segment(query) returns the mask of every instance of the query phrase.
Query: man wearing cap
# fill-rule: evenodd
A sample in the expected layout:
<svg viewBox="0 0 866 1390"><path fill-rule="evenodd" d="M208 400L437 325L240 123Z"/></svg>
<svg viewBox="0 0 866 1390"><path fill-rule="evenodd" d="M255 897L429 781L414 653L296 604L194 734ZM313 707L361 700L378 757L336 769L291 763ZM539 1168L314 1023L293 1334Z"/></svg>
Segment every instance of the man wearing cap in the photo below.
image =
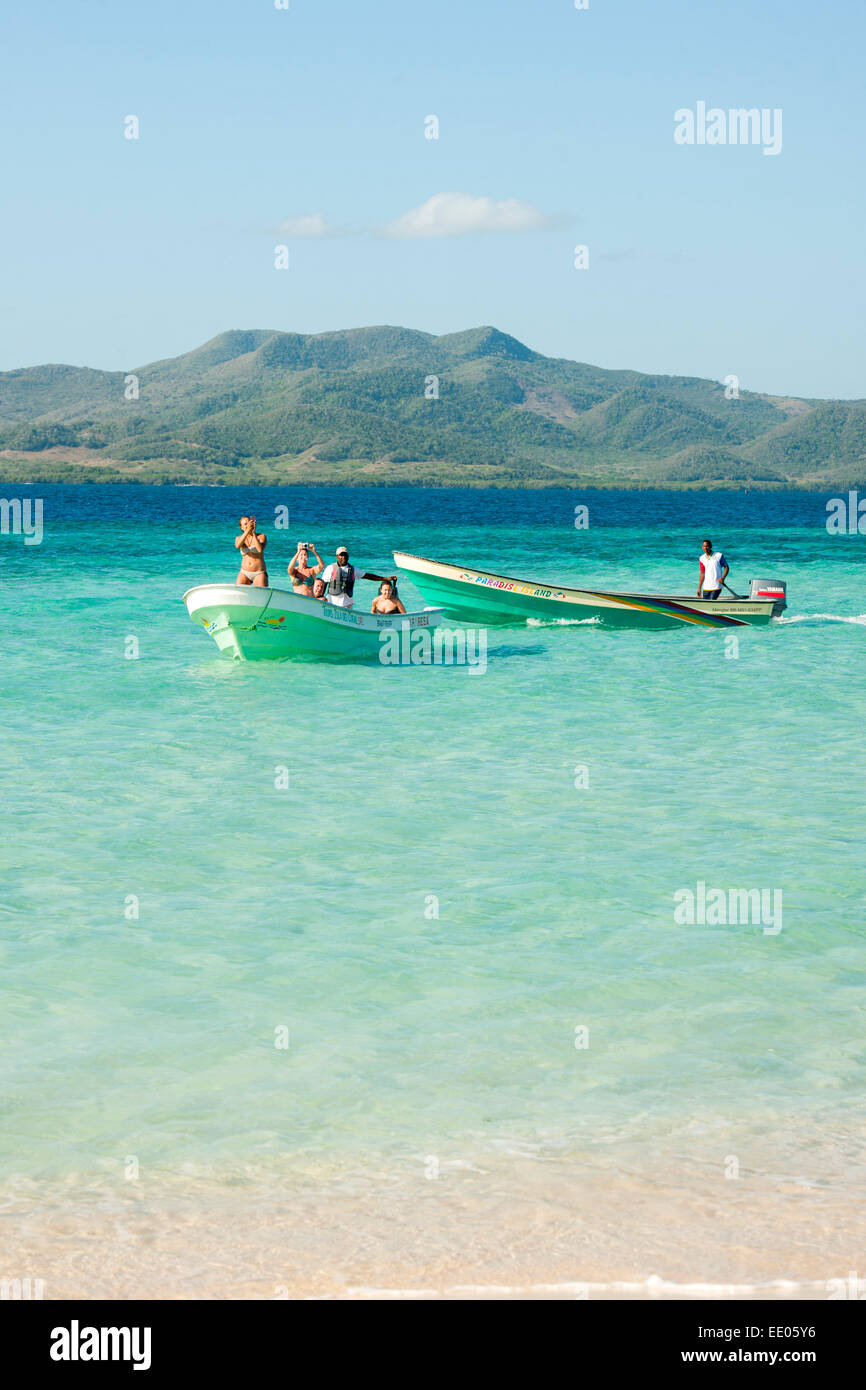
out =
<svg viewBox="0 0 866 1390"><path fill-rule="evenodd" d="M348 549L342 545L336 549L336 561L326 566L321 576L325 586L325 600L331 604L345 608L353 608L354 585L358 579L382 580L391 577L358 570L349 563Z"/></svg>

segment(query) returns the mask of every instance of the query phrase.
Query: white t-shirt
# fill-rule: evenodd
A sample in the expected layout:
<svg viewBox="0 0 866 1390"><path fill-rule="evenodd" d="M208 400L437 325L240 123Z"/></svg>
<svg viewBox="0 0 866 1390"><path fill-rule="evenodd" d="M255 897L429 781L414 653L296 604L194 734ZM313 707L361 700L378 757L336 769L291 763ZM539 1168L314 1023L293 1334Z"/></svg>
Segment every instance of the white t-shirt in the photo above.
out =
<svg viewBox="0 0 866 1390"><path fill-rule="evenodd" d="M335 606L346 608L353 608L353 597L346 593L330 594L327 588L337 568L336 562L332 562L326 566L321 576L326 586L325 599ZM349 568L355 569L355 585L359 582L360 575L365 572L365 568L361 566L344 565L340 567L345 575Z"/></svg>
<svg viewBox="0 0 866 1390"><path fill-rule="evenodd" d="M723 553L719 551L709 556L702 552L700 558L700 563L703 573L702 588L708 590L720 589L722 585L721 573L725 567L726 563Z"/></svg>

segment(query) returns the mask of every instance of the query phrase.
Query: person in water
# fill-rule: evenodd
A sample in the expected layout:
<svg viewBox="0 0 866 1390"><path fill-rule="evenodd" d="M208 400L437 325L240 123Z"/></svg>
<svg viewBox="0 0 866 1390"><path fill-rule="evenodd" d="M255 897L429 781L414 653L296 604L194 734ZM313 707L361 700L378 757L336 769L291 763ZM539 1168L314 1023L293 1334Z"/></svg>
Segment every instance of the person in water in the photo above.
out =
<svg viewBox="0 0 866 1390"><path fill-rule="evenodd" d="M242 533L234 540L235 547L242 553L241 568L236 580L239 585L254 585L265 588L268 584L268 579L264 551L267 541L266 534L256 532L256 517L242 516L239 522Z"/></svg>
<svg viewBox="0 0 866 1390"><path fill-rule="evenodd" d="M293 557L288 566L288 572L292 582L294 592L300 595L314 597L314 581L321 573L325 567L313 544L308 546L299 544ZM316 564L310 565L310 553L315 556Z"/></svg>
<svg viewBox="0 0 866 1390"><path fill-rule="evenodd" d="M362 571L350 564L348 551L345 546L339 546L336 552L336 561L328 565L321 574L326 587L326 600L333 605L348 608L353 608L353 596L355 583L359 579L383 580L387 577L372 572Z"/></svg>
<svg viewBox="0 0 866 1390"><path fill-rule="evenodd" d="M405 614L406 610L398 595L396 581L392 579L385 579L380 585L379 592L372 602L371 610L372 614L381 614L398 613Z"/></svg>
<svg viewBox="0 0 866 1390"><path fill-rule="evenodd" d="M325 584L320 575L313 581L313 597L318 600L324 601L325 595Z"/></svg>
<svg viewBox="0 0 866 1390"><path fill-rule="evenodd" d="M722 551L714 552L712 541L708 538L702 542L702 554L699 558L700 571L697 598L717 600L720 596L722 587L730 571Z"/></svg>

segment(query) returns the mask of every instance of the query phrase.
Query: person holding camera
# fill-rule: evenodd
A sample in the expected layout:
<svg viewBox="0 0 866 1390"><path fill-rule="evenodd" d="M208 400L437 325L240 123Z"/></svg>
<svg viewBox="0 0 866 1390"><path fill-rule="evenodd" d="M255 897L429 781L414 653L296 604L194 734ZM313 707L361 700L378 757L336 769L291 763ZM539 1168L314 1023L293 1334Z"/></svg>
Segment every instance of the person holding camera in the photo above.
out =
<svg viewBox="0 0 866 1390"><path fill-rule="evenodd" d="M235 540L235 547L242 553L241 568L236 580L236 584L264 587L268 586L268 578L264 552L267 541L265 533L256 533L256 517L242 516L240 522L241 533Z"/></svg>
<svg viewBox="0 0 866 1390"><path fill-rule="evenodd" d="M294 593L303 596L314 597L313 582L322 572L325 566L312 543L298 543L295 554L288 566L288 572L291 579ZM310 554L315 557L316 565L310 565Z"/></svg>

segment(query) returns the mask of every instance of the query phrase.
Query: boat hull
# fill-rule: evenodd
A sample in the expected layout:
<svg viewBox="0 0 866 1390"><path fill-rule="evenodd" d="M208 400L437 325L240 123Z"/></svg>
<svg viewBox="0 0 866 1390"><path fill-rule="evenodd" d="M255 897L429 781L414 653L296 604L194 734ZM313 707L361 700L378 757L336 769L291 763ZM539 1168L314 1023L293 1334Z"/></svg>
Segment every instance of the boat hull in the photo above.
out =
<svg viewBox="0 0 866 1390"><path fill-rule="evenodd" d="M374 615L355 609L345 609L318 600L271 588L230 584L197 585L182 596L191 618L205 628L223 654L246 660L304 657L342 659L378 659L382 646L381 633L391 631L401 632L435 628L441 621L442 609L429 609L409 614Z"/></svg>
<svg viewBox="0 0 866 1390"><path fill-rule="evenodd" d="M702 600L676 596L631 594L564 588L443 563L401 552L393 552L396 565L409 574L423 597L463 621L481 623L513 623L528 619L573 622L593 620L604 625L650 629L668 629L688 625L721 628L768 623L776 607L773 601L738 599Z"/></svg>

